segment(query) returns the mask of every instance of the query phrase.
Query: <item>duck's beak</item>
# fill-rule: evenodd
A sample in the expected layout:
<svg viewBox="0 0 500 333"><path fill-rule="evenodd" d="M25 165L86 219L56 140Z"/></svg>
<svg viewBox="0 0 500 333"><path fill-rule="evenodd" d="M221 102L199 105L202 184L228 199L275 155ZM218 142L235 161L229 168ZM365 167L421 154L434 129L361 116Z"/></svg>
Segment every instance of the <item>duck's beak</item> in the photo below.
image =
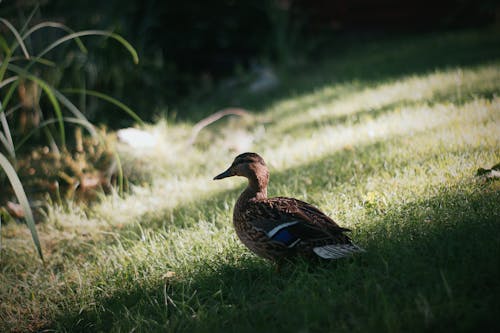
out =
<svg viewBox="0 0 500 333"><path fill-rule="evenodd" d="M232 171L231 168L228 169L222 173L214 177L213 180L217 180L233 176L235 175L233 171Z"/></svg>

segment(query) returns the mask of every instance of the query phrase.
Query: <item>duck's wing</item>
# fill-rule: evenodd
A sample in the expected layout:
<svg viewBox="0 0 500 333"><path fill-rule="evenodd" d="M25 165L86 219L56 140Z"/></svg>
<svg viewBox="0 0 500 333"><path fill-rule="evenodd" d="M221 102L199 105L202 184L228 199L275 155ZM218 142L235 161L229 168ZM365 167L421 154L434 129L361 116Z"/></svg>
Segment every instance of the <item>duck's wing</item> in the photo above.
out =
<svg viewBox="0 0 500 333"><path fill-rule="evenodd" d="M254 227L266 233L267 237L288 247L293 247L301 242L319 246L329 244L351 244L350 238L342 233L350 230L339 226L330 218L323 213L317 208L305 202L293 198L278 197L274 198L252 201L250 208L247 212L246 220L250 222Z"/></svg>

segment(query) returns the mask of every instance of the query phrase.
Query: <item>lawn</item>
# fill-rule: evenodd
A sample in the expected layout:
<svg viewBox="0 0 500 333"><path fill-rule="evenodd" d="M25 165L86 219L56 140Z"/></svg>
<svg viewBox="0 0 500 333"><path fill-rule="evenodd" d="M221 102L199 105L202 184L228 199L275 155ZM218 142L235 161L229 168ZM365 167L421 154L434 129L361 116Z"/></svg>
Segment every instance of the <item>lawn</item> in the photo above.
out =
<svg viewBox="0 0 500 333"><path fill-rule="evenodd" d="M191 119L163 119L145 128L161 141L152 149L119 148L125 170L142 178L124 198L112 193L90 207L68 202L47 207L46 220L38 226L46 262L38 261L27 227L13 223L2 225L0 292L0 331L129 332L218 332L303 332L500 331L500 180L476 176L477 168L489 168L500 162L500 40L498 31L480 30L409 36L376 42L335 45L314 63L279 73L281 84L275 91L255 96L241 89L235 93L220 92L185 106ZM287 266L278 274L272 264L253 255L240 244L231 226L232 208L245 183L242 178L212 181L243 149L258 152L268 163L271 174L269 194L291 196L311 202L352 232L352 237L366 252L347 259L317 265L302 261ZM194 146L187 145L194 121L230 103L238 103L252 112L251 116L223 120L202 130Z"/></svg>

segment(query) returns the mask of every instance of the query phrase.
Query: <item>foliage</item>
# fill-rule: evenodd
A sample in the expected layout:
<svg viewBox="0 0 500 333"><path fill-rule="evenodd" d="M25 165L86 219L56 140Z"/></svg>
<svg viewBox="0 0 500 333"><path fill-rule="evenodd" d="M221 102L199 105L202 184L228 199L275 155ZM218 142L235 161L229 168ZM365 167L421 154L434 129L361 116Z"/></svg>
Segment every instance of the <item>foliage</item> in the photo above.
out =
<svg viewBox="0 0 500 333"><path fill-rule="evenodd" d="M123 51L107 41L98 40L90 41L93 52L83 61L75 54L72 63L67 63L64 69L65 84L84 83L87 89L103 90L111 93L141 112L141 118L150 120L167 110L171 112L181 99L194 93L206 92L212 89L220 79L246 71L254 64L263 60L287 60L294 57L296 41L300 35L300 25L293 20L295 9L280 4L288 3L271 0L215 1L210 2L194 1L157 1L153 0L135 1L71 1L56 1L43 2L40 7L44 17L63 18L64 22L78 29L84 29L89 26L118 33L124 36L136 46L141 57L141 63L136 67L123 57ZM115 128L130 125L130 120L113 113L99 112L99 106L91 103L88 107L86 114L92 122L103 122ZM16 16L15 10L11 10L11 16ZM307 51L302 44L300 50Z"/></svg>
<svg viewBox="0 0 500 333"><path fill-rule="evenodd" d="M61 23L46 21L29 26L31 19L37 10L36 7L22 28L18 30L6 19L0 17L0 23L5 27L9 34L1 34L0 39L0 90L0 120L1 124L0 139L0 150L7 154L11 161L5 158L3 153L1 166L12 186L16 196L24 210L24 214L33 236L33 240L41 257L42 253L29 204L16 172L16 156L22 146L33 134L37 135L43 132L54 155L59 157L61 150L66 151L66 122L84 127L94 135L96 131L81 110L74 105L68 98L54 86L58 82L46 80L45 77L54 78L46 71L58 72L59 68L55 62L45 57L50 52L67 42L75 41L81 52L88 52L79 38L85 36L104 36L118 41L132 56L134 62L138 62L137 54L133 47L119 35L107 31L91 30L74 32ZM30 47L32 36L47 28L58 29L66 34L52 41L45 41L46 45L39 49ZM134 112L121 103L106 95L91 91L80 90L81 97L88 93L107 100L118 106L127 113L137 118ZM0 184L6 188L6 179L0 173ZM14 129L16 122L18 129ZM37 139L38 144L42 143Z"/></svg>
<svg viewBox="0 0 500 333"><path fill-rule="evenodd" d="M114 146L110 139L106 138L105 133L100 134L102 141L89 137L82 136L81 132L77 128L75 146L72 150L65 149L58 153L54 153L46 147L34 147L29 155L24 156L17 162L17 174L23 181L24 187L30 194L31 200L42 199L48 194L53 202L63 203L67 200L74 199L78 201L91 202L96 196L98 191L102 189L109 193L111 186L111 178L115 175L117 167L114 154ZM5 198L10 195L9 190L0 196Z"/></svg>
<svg viewBox="0 0 500 333"><path fill-rule="evenodd" d="M4 155L0 153L0 166L7 176L18 199L22 208L23 208L26 222L30 231L35 245L39 255L43 261L43 256L41 246L39 239L38 234L36 230L35 223L31 209L23 187L14 169L8 160Z"/></svg>

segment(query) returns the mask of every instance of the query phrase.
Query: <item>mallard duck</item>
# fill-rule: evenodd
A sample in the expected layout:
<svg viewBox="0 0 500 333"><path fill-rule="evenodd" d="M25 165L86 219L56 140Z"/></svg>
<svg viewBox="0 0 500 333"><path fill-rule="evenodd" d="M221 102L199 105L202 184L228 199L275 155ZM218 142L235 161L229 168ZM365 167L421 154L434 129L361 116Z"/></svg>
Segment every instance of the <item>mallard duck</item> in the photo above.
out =
<svg viewBox="0 0 500 333"><path fill-rule="evenodd" d="M214 178L216 180L234 176L240 176L248 178L248 185L239 197L235 205L233 215L233 223L237 234L242 243L259 256L279 263L284 259L299 256L310 258L337 259L363 250L351 242L350 238L345 234L349 229L341 227L317 208L301 200L285 197L267 198L267 187L269 179L269 172L265 162L262 157L255 153L244 153L237 156L229 168Z"/></svg>

